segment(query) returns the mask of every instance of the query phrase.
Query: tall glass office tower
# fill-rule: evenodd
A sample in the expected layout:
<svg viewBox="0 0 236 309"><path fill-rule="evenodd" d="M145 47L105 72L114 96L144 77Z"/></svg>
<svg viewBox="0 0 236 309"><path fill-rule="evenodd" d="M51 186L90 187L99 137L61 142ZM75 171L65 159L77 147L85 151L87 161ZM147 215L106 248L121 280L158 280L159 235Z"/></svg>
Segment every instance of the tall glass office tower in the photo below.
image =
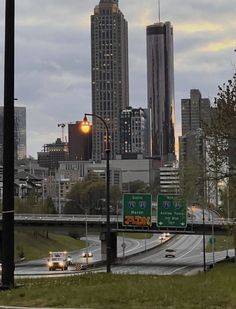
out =
<svg viewBox="0 0 236 309"><path fill-rule="evenodd" d="M152 138L150 154L154 158L158 158L163 162L171 161L175 159L175 144L174 123L175 117L174 108L174 71L173 48L173 28L170 22L166 22L164 23L160 22L147 26L146 32L147 38L147 76L148 108L150 109L151 117L151 134Z"/></svg>
<svg viewBox="0 0 236 309"><path fill-rule="evenodd" d="M102 117L107 122L110 133L110 156L113 160L116 154L120 152L120 112L129 105L129 100L128 61L128 24L118 6L118 0L101 0L94 10L94 15L91 16L91 59L92 65L91 69L92 79L92 112ZM104 158L105 154L106 140L106 131L104 125L95 116L93 120L92 151L93 160L98 161Z"/></svg>
<svg viewBox="0 0 236 309"><path fill-rule="evenodd" d="M14 146L15 148L15 160L20 160L26 158L26 107L15 107L15 114L14 118L15 124L14 136L15 140ZM3 164L3 127L4 107L0 106L0 164Z"/></svg>

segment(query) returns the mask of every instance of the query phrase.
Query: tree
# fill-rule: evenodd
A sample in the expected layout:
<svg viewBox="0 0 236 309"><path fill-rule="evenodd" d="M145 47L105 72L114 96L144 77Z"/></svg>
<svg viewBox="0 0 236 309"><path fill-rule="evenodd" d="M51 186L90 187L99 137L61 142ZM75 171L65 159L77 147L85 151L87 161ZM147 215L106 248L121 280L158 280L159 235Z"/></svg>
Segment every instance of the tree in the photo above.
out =
<svg viewBox="0 0 236 309"><path fill-rule="evenodd" d="M105 198L105 182L100 178L89 175L89 177L87 177L82 181L75 184L72 188L67 197L69 201L66 203L64 211L66 213L84 213L85 211L88 213L93 213L95 210L98 201Z"/></svg>
<svg viewBox="0 0 236 309"><path fill-rule="evenodd" d="M182 195L186 200L189 205L195 203L197 203L202 204L204 195L204 178L203 163L189 160L185 161L187 162L184 162L180 169L180 175L181 193Z"/></svg>
<svg viewBox="0 0 236 309"><path fill-rule="evenodd" d="M219 91L215 99L212 111L211 123L205 126L209 163L208 161L208 177L214 181L215 181L216 192L218 192L218 182L222 179L228 179L229 191L229 196L231 208L235 203L236 179L236 74L234 74L233 78L221 87L219 85ZM234 216L235 214L235 206L234 208Z"/></svg>
<svg viewBox="0 0 236 309"><path fill-rule="evenodd" d="M211 123L205 126L206 137L208 144L208 155L210 162L208 167L210 172L212 172L213 177L217 177L219 179L236 176L236 105L236 73L231 80L229 80L227 84L223 84L222 88L219 85L219 91L215 99L211 117Z"/></svg>
<svg viewBox="0 0 236 309"><path fill-rule="evenodd" d="M147 192L147 186L144 181L138 180L134 180L136 181L132 181L128 183L129 192L132 193L143 193Z"/></svg>

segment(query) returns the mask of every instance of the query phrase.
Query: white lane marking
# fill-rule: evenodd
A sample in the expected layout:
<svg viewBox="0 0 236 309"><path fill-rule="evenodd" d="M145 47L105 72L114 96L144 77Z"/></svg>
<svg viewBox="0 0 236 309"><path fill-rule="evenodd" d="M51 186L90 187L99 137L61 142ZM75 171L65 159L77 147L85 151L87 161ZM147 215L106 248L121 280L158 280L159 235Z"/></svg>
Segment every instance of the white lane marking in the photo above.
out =
<svg viewBox="0 0 236 309"><path fill-rule="evenodd" d="M177 269L170 272L163 273L166 274L171 275L176 272L180 270L188 267L189 266L182 266L184 267L177 268Z"/></svg>
<svg viewBox="0 0 236 309"><path fill-rule="evenodd" d="M141 244L140 241L133 239L132 238L132 242L136 242L138 244L136 246L130 249L125 251L126 253L129 252L133 251L139 248L140 246L141 248Z"/></svg>
<svg viewBox="0 0 236 309"><path fill-rule="evenodd" d="M175 260L179 260L178 259L182 258L188 254L192 251L193 251L193 249L197 247L200 243L202 241L201 237L198 242L188 251L186 252L182 255L175 259Z"/></svg>

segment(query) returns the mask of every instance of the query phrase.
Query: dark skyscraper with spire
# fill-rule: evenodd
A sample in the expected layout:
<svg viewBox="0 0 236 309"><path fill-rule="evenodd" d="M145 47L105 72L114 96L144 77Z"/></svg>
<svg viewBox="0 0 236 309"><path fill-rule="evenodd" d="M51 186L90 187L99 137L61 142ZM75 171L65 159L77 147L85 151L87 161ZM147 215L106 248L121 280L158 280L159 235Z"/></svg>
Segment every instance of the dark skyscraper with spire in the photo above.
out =
<svg viewBox="0 0 236 309"><path fill-rule="evenodd" d="M128 24L118 6L118 0L101 0L94 10L94 15L91 16L91 40L92 82L92 113L99 115L107 122L110 133L110 140L111 158L114 159L116 154L120 152L120 112L129 105L129 96L128 65ZM93 160L98 161L105 157L104 156L106 144L106 131L103 124L94 116L93 123L93 145L92 149L93 153Z"/></svg>
<svg viewBox="0 0 236 309"><path fill-rule="evenodd" d="M153 158L160 158L162 162L171 161L175 159L175 145L174 122L175 118L174 95L174 71L173 48L173 28L170 22L161 23L160 21L152 25L147 26L146 32L147 38L147 79L148 105L151 115L151 134L152 138L151 149L150 151Z"/></svg>

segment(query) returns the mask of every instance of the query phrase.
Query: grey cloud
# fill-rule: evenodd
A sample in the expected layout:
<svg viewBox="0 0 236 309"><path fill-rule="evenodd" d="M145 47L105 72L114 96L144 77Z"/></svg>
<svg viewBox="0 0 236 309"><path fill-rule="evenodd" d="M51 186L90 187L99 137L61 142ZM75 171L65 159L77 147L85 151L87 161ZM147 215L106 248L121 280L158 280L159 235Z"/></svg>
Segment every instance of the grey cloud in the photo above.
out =
<svg viewBox="0 0 236 309"><path fill-rule="evenodd" d="M84 112L91 111L90 64L90 27L89 20L95 6L100 0L42 0L38 1L26 0L18 0L16 4L16 76L15 93L19 99L18 103L27 106L28 142L28 153L34 155L40 150L43 143L52 142L61 132L57 127L57 123L66 122L82 119ZM234 21L236 13L236 7L232 0L163 0L161 7L162 20L170 20L174 27L176 110L178 123L180 119L180 98L188 97L190 88L199 88L203 96L214 97L217 91L217 86L231 77L233 69L232 63L236 62L235 56L229 47L213 52L199 50L211 42L217 42L226 39L233 40L236 28ZM119 0L120 7L129 24L129 66L130 88L130 105L146 107L146 25L140 25L144 15L147 19L147 25L156 22L158 17L157 0ZM177 30L179 25L190 23L197 24L205 21L222 25L224 31L206 31L191 33ZM4 37L4 1L0 0L0 38ZM0 40L0 70L3 71L3 40ZM3 74L0 74L0 102L3 101Z"/></svg>

